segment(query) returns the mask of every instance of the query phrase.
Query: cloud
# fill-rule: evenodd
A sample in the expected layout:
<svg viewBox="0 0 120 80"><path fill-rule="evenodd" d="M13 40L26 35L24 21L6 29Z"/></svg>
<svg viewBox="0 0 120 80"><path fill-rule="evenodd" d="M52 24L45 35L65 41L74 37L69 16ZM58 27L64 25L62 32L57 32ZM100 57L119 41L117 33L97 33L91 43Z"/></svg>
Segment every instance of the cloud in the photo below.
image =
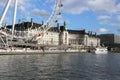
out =
<svg viewBox="0 0 120 80"><path fill-rule="evenodd" d="M120 21L120 15L118 15L117 18L118 21Z"/></svg>
<svg viewBox="0 0 120 80"><path fill-rule="evenodd" d="M6 0L0 0L0 6L5 6L5 3L8 1Z"/></svg>
<svg viewBox="0 0 120 80"><path fill-rule="evenodd" d="M120 29L117 29L118 32L120 32Z"/></svg>
<svg viewBox="0 0 120 80"><path fill-rule="evenodd" d="M109 24L109 21L107 20L103 20L98 23L100 24Z"/></svg>
<svg viewBox="0 0 120 80"><path fill-rule="evenodd" d="M31 5L31 1L29 0L18 0L18 8L20 12L25 12L22 14L27 13L28 13L28 9L30 12ZM32 6L34 6L33 4Z"/></svg>
<svg viewBox="0 0 120 80"><path fill-rule="evenodd" d="M113 26L115 26L120 27L120 23L111 23L108 25Z"/></svg>
<svg viewBox="0 0 120 80"><path fill-rule="evenodd" d="M120 15L118 14L119 15L109 16L104 15L96 17L100 20L99 24L104 24L109 26L120 27Z"/></svg>
<svg viewBox="0 0 120 80"><path fill-rule="evenodd" d="M108 32L108 30L104 28L99 28L101 29L97 30L97 32L102 33Z"/></svg>
<svg viewBox="0 0 120 80"><path fill-rule="evenodd" d="M32 1L29 0L18 0L18 5L22 5L26 6L24 5L29 6L28 4L32 4L30 2Z"/></svg>
<svg viewBox="0 0 120 80"><path fill-rule="evenodd" d="M75 14L79 14L83 12L88 10L88 9L85 5L85 1L87 0L62 0L63 6L63 11L68 13Z"/></svg>
<svg viewBox="0 0 120 80"><path fill-rule="evenodd" d="M94 11L106 12L107 13L112 13L116 12L115 0L90 0L87 2L87 6L89 6L91 10L92 9Z"/></svg>
<svg viewBox="0 0 120 80"><path fill-rule="evenodd" d="M63 8L64 12L66 12L72 14L79 14L85 11L87 11L91 10L96 12L100 11L99 12L111 14L112 13L118 13L116 12L120 11L120 4L116 4L116 1L118 0L62 0L62 2L64 6L63 5L64 9Z"/></svg>
<svg viewBox="0 0 120 80"><path fill-rule="evenodd" d="M111 22L107 20L103 20L98 23L103 25L104 24L109 26L110 28L110 26L113 27L120 27L120 23L115 21L113 23L111 20Z"/></svg>
<svg viewBox="0 0 120 80"><path fill-rule="evenodd" d="M25 12L26 10L27 9L23 6L19 6L18 8L21 12Z"/></svg>
<svg viewBox="0 0 120 80"><path fill-rule="evenodd" d="M101 20L106 19L111 19L111 17L106 15L105 15L98 16L98 19L100 20L103 19Z"/></svg>
<svg viewBox="0 0 120 80"><path fill-rule="evenodd" d="M47 17L51 15L45 10L34 9L32 12L32 14L42 16Z"/></svg>

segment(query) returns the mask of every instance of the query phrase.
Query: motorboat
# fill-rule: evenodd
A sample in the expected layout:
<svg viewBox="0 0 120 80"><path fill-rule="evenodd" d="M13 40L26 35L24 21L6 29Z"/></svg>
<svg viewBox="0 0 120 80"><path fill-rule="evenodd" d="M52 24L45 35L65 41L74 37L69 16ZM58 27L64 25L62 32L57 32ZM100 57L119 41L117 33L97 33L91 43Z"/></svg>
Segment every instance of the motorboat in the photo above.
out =
<svg viewBox="0 0 120 80"><path fill-rule="evenodd" d="M107 54L108 52L108 51L107 47L97 47L96 49L95 47L94 53L97 54Z"/></svg>

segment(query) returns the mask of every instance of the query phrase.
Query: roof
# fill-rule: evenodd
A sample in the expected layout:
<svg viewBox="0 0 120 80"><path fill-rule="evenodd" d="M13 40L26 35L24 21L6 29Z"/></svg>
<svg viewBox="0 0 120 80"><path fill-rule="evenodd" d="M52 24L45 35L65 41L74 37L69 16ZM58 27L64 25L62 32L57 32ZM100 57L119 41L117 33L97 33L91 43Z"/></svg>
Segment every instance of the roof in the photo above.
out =
<svg viewBox="0 0 120 80"><path fill-rule="evenodd" d="M85 34L85 30L67 30L69 33L74 34Z"/></svg>
<svg viewBox="0 0 120 80"><path fill-rule="evenodd" d="M58 27L52 27L47 31L52 31L59 32L60 31Z"/></svg>
<svg viewBox="0 0 120 80"><path fill-rule="evenodd" d="M25 30L31 27L32 25L32 23L30 22L22 22L24 23L16 24L15 25L15 30ZM33 28L38 27L40 27L42 24L33 23ZM12 25L8 25L7 28L12 28Z"/></svg>
<svg viewBox="0 0 120 80"><path fill-rule="evenodd" d="M39 27L43 24L33 23L32 25L32 22L23 22L25 23L16 24L15 26L15 30L26 30L32 26L33 25L32 29L33 27L33 29L37 27ZM57 32L62 31L60 32L65 31L66 31L66 30L65 26L60 26L58 27L52 27L47 31L53 31ZM81 30L72 30L68 29L67 31L72 34L86 34L85 31L85 29ZM7 28L12 28L12 25L8 25Z"/></svg>

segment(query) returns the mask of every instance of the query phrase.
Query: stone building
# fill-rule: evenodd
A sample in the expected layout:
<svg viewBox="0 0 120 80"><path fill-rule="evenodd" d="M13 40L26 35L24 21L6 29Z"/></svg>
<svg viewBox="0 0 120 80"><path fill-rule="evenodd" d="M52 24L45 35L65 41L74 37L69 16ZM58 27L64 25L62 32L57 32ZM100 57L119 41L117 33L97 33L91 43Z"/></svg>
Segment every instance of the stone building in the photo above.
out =
<svg viewBox="0 0 120 80"><path fill-rule="evenodd" d="M100 45L100 39L95 35L97 34L87 33L84 29L82 30L73 30L67 29L67 26L65 21L63 26L61 26L58 24L57 23L57 27L51 27L45 34L43 38L37 41L37 44L52 45L73 45L84 46L88 47L90 46L95 47ZM15 29L18 30L23 30L21 31L27 30L32 27L33 28L39 27L41 24L33 23L32 19L31 22L26 22L18 24L15 25ZM10 24L8 27L7 25L7 28L11 28Z"/></svg>
<svg viewBox="0 0 120 80"><path fill-rule="evenodd" d="M95 34L92 34L92 32L90 33L86 33L84 36L84 45L87 46L92 46L93 47L100 46L100 40L97 36L95 32Z"/></svg>
<svg viewBox="0 0 120 80"><path fill-rule="evenodd" d="M100 46L100 40L96 35L96 34L91 33L93 32L89 33L86 33L84 29L82 30L72 30L66 29L66 25L64 23L64 26L52 27L51 27L43 38L43 41L38 41L39 44L43 44L41 43L47 44L62 45L69 45L84 46L88 47L92 46L93 47Z"/></svg>

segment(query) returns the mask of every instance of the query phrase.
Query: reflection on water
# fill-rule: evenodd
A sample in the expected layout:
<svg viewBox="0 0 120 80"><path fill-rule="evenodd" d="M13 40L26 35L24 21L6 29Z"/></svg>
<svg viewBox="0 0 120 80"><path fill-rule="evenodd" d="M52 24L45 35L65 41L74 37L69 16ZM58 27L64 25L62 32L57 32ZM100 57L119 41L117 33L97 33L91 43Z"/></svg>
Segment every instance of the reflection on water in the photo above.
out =
<svg viewBox="0 0 120 80"><path fill-rule="evenodd" d="M55 54L37 55L10 55L0 56L0 80L120 80L120 54L105 54L101 55L89 54L85 53L87 54Z"/></svg>

